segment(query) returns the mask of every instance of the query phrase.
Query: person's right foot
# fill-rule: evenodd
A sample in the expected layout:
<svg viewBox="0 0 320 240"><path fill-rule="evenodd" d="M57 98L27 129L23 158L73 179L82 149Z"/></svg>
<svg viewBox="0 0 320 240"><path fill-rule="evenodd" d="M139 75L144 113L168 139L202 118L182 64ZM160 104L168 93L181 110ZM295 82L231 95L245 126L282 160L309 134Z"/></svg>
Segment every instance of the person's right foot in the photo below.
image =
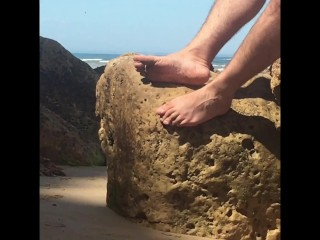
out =
<svg viewBox="0 0 320 240"><path fill-rule="evenodd" d="M185 95L180 96L159 107L156 112L160 117L160 121L165 125L172 125L182 127L186 127L195 126L207 121L217 116L225 114L230 108L232 100L234 95L230 89L226 88L217 80L216 80L197 90L192 92Z"/></svg>
<svg viewBox="0 0 320 240"><path fill-rule="evenodd" d="M176 53L165 56L156 56L136 55L133 57L134 61L134 65L136 69L141 75L146 77L152 81L157 82L165 82L178 83L188 85L202 85L206 83L209 79L210 75L210 68L211 64L208 64L204 61L191 55L180 53Z"/></svg>

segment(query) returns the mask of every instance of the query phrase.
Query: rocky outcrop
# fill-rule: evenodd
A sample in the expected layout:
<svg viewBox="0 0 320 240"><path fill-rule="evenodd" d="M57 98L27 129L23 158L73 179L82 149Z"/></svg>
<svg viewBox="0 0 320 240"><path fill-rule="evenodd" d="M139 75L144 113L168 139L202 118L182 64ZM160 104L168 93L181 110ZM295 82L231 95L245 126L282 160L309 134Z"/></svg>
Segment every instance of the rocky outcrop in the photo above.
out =
<svg viewBox="0 0 320 240"><path fill-rule="evenodd" d="M105 66L99 66L101 67L94 68L94 70L99 76L103 74L104 72Z"/></svg>
<svg viewBox="0 0 320 240"><path fill-rule="evenodd" d="M278 239L280 231L280 158L280 139L278 129L280 125L279 107L275 102L270 86L270 75L260 74L249 81L238 92L228 113L193 128L164 127L155 113L155 108L175 97L194 90L187 87L166 83L151 83L136 72L131 55L126 55L109 62L97 84L96 93L96 113L101 118L99 134L102 148L108 157L108 168L107 205L116 212L130 219L161 230L229 240Z"/></svg>
<svg viewBox="0 0 320 240"><path fill-rule="evenodd" d="M90 66L75 57L57 42L46 38L40 37L40 156L50 159L54 163L58 164L87 165L91 164L100 165L105 164L105 159L100 148L97 134L98 128L97 119L94 112L95 100L95 86L99 77Z"/></svg>

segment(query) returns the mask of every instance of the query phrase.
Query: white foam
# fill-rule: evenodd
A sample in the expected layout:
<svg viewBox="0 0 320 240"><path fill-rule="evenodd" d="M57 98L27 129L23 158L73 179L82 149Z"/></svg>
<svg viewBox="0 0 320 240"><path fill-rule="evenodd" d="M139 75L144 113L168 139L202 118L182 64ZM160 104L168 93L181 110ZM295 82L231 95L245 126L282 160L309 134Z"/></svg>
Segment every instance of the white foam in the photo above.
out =
<svg viewBox="0 0 320 240"><path fill-rule="evenodd" d="M103 63L108 63L110 61L108 60L101 60L98 62Z"/></svg>
<svg viewBox="0 0 320 240"><path fill-rule="evenodd" d="M100 61L104 59L102 59L80 59L83 61Z"/></svg>

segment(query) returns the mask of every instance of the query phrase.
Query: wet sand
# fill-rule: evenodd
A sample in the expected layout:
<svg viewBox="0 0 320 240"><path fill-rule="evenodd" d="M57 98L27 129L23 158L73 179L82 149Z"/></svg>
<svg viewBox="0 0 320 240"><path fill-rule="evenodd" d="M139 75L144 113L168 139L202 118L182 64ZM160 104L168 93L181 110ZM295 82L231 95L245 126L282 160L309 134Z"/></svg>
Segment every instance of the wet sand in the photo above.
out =
<svg viewBox="0 0 320 240"><path fill-rule="evenodd" d="M209 240L210 238L199 237L163 232L141 226L131 222L116 214L106 206L106 185L107 181L106 172L106 167L80 167L60 166L67 175L64 177L50 177L40 176L40 240L139 240Z"/></svg>

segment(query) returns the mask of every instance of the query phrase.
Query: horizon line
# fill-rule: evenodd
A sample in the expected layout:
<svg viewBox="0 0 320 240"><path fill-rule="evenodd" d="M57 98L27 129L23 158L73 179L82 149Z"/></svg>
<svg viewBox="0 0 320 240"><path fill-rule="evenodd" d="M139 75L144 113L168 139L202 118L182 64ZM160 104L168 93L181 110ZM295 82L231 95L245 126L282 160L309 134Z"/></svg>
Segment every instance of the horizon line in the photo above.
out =
<svg viewBox="0 0 320 240"><path fill-rule="evenodd" d="M73 54L88 54L105 55L107 54L112 55L121 55L130 53L134 53L136 52L130 52L130 51L122 53L105 53L89 52L72 51L69 51ZM148 55L157 55L164 56L172 53L162 53L156 52L152 53L148 52L149 53L143 53L141 54ZM231 56L235 55L231 53L218 53L216 56L226 55ZM142 52L138 52L136 53L141 53Z"/></svg>

